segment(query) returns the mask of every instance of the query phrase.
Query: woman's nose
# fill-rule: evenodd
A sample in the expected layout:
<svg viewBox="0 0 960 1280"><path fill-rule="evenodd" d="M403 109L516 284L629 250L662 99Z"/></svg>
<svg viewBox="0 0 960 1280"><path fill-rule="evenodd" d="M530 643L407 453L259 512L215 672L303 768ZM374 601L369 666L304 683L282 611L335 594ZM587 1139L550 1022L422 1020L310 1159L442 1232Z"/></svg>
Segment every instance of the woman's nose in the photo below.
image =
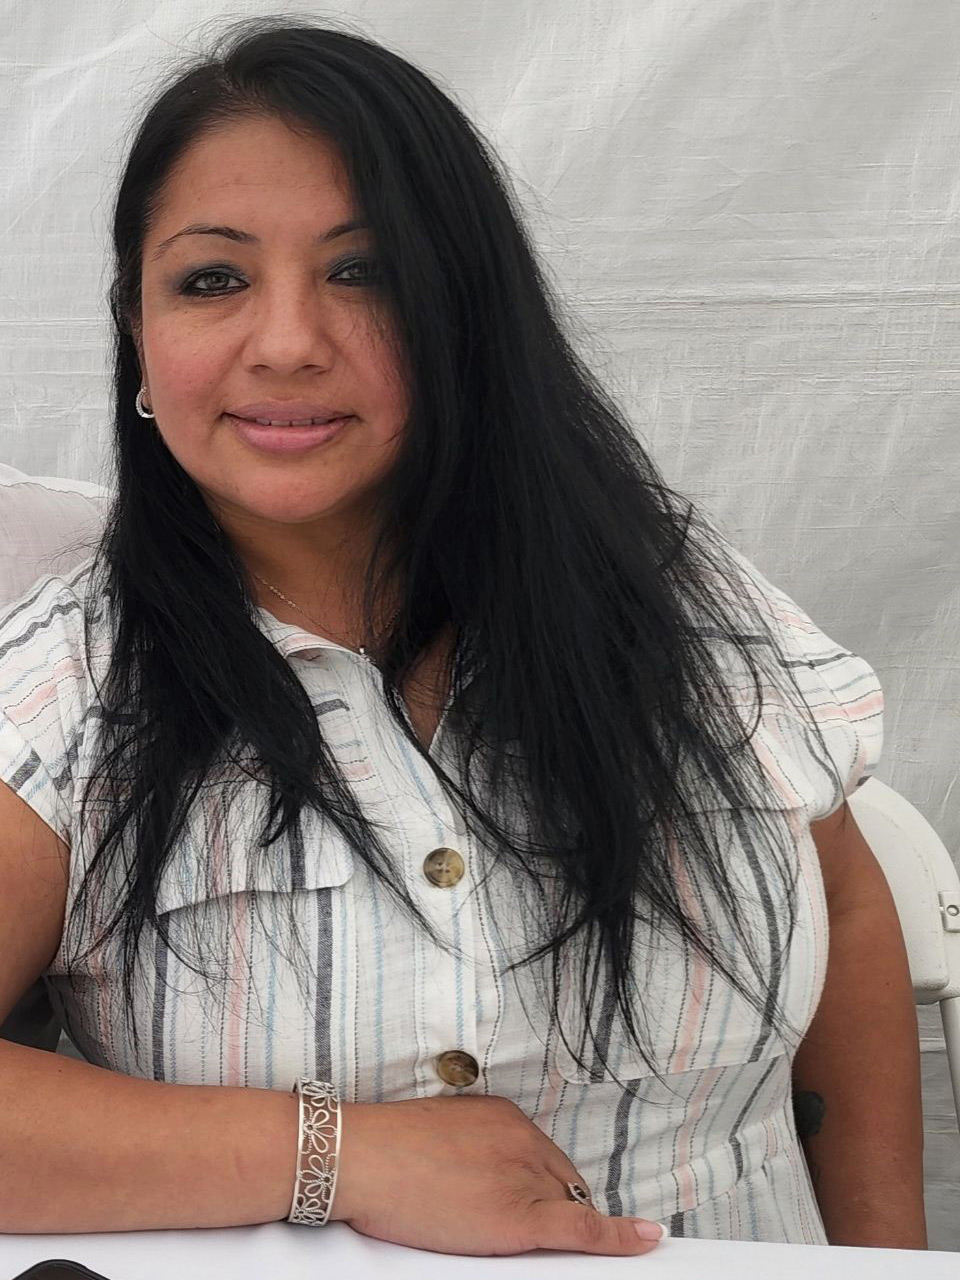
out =
<svg viewBox="0 0 960 1280"><path fill-rule="evenodd" d="M250 312L250 329L247 339L248 357L252 363L270 366L283 371L297 369L305 364L329 366L336 355L331 311L317 296L315 289L289 286L265 291Z"/></svg>

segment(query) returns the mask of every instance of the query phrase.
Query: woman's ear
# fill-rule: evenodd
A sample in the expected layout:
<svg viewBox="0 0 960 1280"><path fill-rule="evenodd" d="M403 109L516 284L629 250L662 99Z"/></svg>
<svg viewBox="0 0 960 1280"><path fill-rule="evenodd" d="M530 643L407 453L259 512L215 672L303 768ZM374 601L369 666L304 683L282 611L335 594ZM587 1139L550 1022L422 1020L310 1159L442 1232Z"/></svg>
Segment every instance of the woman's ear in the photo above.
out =
<svg viewBox="0 0 960 1280"><path fill-rule="evenodd" d="M135 331L132 335L136 349L142 384L147 390L144 394L148 394L147 380L145 369L145 364L142 345L141 335L139 331Z"/></svg>
<svg viewBox="0 0 960 1280"><path fill-rule="evenodd" d="M128 317L128 326L130 336L134 344L141 373L143 375L145 366L144 359L142 337L142 328L138 317Z"/></svg>

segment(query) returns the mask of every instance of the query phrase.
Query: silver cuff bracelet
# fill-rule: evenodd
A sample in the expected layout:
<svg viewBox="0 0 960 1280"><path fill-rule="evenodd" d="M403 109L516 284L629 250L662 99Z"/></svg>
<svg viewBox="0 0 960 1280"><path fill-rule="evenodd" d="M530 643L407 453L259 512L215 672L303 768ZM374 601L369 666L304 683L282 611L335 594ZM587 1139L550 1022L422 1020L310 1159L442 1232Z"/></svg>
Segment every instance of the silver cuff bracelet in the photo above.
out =
<svg viewBox="0 0 960 1280"><path fill-rule="evenodd" d="M312 1226L326 1226L331 1211L336 1185L341 1133L341 1111L337 1092L333 1084L299 1076L291 1091L299 1094L299 1133L296 1177L291 1208L287 1221Z"/></svg>

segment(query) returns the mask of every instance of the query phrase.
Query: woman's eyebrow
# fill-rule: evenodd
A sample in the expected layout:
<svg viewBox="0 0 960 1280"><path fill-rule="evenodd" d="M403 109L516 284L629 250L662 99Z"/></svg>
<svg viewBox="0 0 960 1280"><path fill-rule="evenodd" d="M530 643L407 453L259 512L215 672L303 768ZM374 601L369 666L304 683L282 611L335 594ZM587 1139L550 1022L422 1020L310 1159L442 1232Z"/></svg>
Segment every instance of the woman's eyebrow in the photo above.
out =
<svg viewBox="0 0 960 1280"><path fill-rule="evenodd" d="M260 244L259 238L250 233L227 226L202 224L189 224L161 242L151 256L152 261L158 259L174 241L183 236L192 235L211 235L229 239L242 244ZM358 219L336 225L326 232L314 237L314 243L319 244L325 243L356 230L369 228L369 224L361 219Z"/></svg>

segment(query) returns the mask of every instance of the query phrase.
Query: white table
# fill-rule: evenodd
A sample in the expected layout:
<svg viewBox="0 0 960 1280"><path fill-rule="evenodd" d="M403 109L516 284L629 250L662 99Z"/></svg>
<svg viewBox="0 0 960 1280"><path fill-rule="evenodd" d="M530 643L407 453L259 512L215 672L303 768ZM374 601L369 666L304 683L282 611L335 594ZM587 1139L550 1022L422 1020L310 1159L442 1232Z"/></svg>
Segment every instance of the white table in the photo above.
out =
<svg viewBox="0 0 960 1280"><path fill-rule="evenodd" d="M661 1280L771 1280L809 1280L811 1274L826 1280L959 1280L960 1257L957 1253L794 1245L689 1239L664 1240L650 1255L616 1258L544 1251L502 1258L461 1257L414 1250L365 1238L341 1222L320 1229L277 1222L250 1227L73 1235L0 1235L0 1280L9 1280L39 1261L56 1257L79 1262L113 1280L209 1280L213 1277L247 1280L394 1280L539 1280L625 1280L629 1276Z"/></svg>

